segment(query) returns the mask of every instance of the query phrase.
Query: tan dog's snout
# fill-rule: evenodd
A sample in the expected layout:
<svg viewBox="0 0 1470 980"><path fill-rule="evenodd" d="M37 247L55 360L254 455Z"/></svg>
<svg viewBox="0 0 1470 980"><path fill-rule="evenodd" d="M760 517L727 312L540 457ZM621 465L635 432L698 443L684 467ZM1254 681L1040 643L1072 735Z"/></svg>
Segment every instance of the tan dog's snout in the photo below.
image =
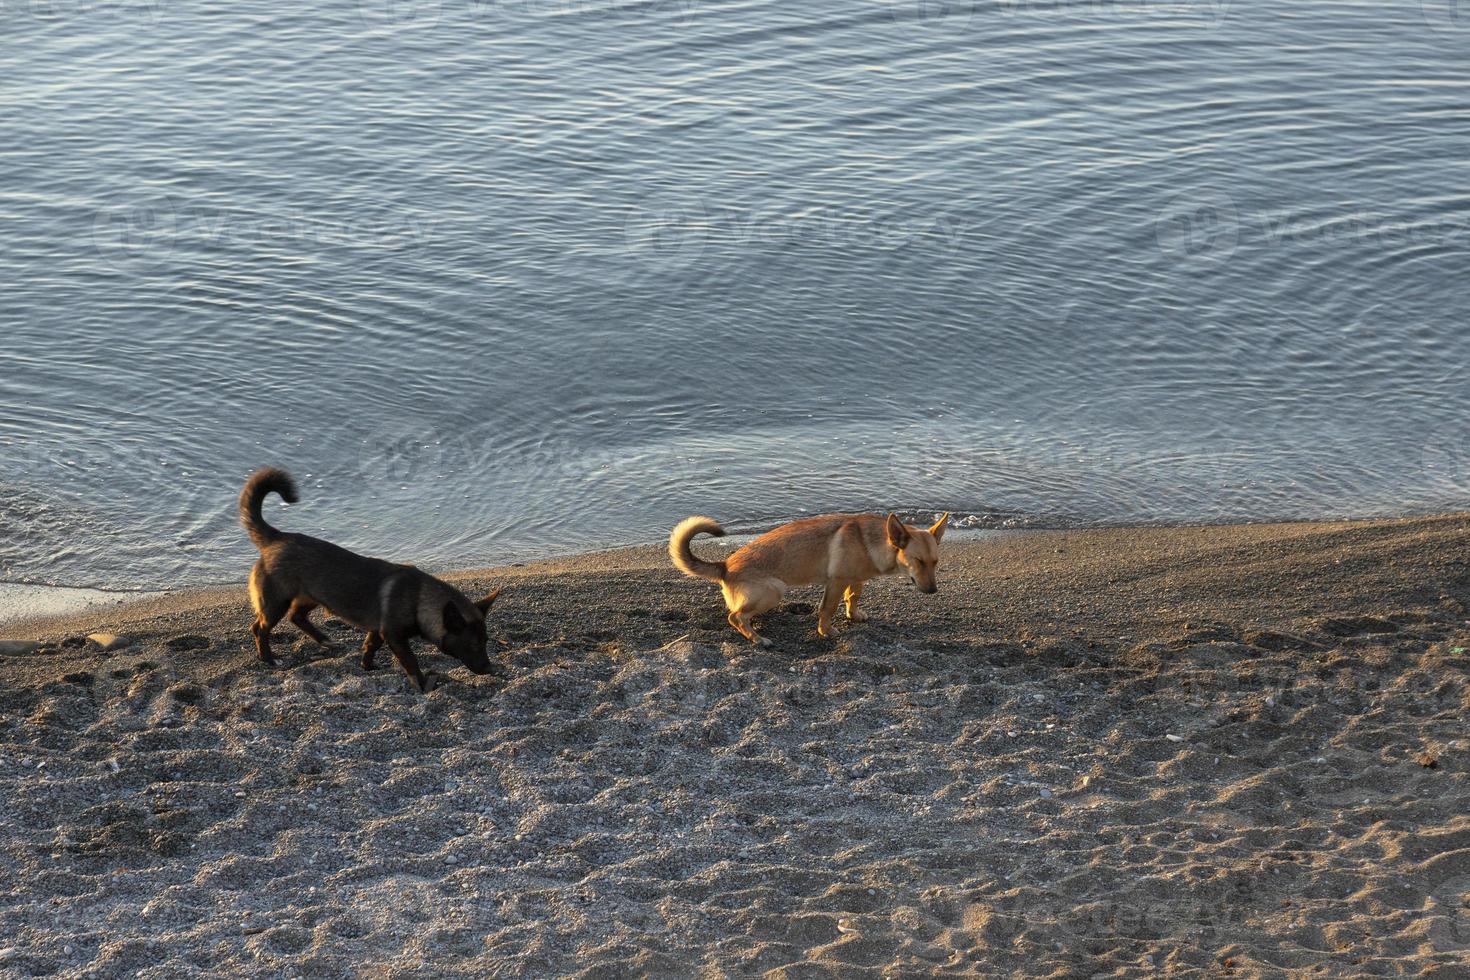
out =
<svg viewBox="0 0 1470 980"><path fill-rule="evenodd" d="M930 566L927 570L910 568L910 579L917 589L923 594L933 594L937 592L937 582L934 568Z"/></svg>

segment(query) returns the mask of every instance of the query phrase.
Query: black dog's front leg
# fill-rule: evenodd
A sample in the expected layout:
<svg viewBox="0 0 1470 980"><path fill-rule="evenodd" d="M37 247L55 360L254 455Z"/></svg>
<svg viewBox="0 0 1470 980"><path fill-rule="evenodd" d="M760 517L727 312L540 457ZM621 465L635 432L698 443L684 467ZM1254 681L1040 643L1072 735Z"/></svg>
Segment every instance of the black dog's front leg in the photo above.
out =
<svg viewBox="0 0 1470 980"><path fill-rule="evenodd" d="M362 654L362 667L366 670L375 670L375 653L383 645L383 638L381 634L375 631L370 631L365 638L361 648Z"/></svg>
<svg viewBox="0 0 1470 980"><path fill-rule="evenodd" d="M390 649L399 663L405 671L417 684L422 693L427 693L429 689L427 680L420 667L407 638L396 636L390 636L385 638Z"/></svg>

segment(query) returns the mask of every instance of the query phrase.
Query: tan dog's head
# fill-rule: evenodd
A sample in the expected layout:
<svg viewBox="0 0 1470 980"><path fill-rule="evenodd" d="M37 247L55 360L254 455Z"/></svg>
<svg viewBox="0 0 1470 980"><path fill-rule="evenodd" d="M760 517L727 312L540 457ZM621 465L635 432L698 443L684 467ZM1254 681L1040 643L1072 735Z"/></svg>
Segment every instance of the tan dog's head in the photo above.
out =
<svg viewBox="0 0 1470 980"><path fill-rule="evenodd" d="M906 526L895 514L889 513L886 523L886 532L889 543L897 549L897 560L907 571L914 584L924 594L934 594L937 590L936 574L939 557L939 545L944 533L949 516L947 511L931 528L923 529Z"/></svg>

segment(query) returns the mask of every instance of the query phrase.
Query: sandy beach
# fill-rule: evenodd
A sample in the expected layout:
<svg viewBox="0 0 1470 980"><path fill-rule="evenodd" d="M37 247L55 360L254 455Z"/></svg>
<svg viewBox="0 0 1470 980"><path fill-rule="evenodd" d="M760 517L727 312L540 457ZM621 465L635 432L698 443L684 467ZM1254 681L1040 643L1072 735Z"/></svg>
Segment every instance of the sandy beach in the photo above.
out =
<svg viewBox="0 0 1470 980"><path fill-rule="evenodd" d="M278 670L255 661L243 588L204 590L0 625L0 653L0 968L2 976L820 976L1470 976L1470 735L1465 729L1470 638L1470 515L1377 522L1023 533L946 546L937 596L921 596L899 578L872 583L864 597L873 620L818 638L806 591L767 617L774 650L753 650L727 627L716 589L678 576L656 546L449 576L469 588L506 587L491 621L501 675L475 677L434 653L420 658L447 682L421 696L385 656L372 674L359 669L356 632L328 619L338 649L324 652L278 627Z"/></svg>

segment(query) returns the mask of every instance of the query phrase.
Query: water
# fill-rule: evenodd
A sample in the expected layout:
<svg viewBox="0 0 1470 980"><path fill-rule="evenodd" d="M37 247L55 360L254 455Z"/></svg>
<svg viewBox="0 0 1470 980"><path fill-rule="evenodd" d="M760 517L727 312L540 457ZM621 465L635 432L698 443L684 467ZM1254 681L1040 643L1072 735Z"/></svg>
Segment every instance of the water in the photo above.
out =
<svg viewBox="0 0 1470 980"><path fill-rule="evenodd" d="M0 579L121 589L240 580L253 554L232 513L239 484L254 466L275 462L298 474L305 501L271 519L360 549L437 566L476 565L660 537L683 515L704 511L743 527L832 508L951 509L981 525L1064 525L1389 515L1467 507L1470 461L1464 406L1470 393L1470 18L1451 3L1029 2L454 0L435 2L30 0L8 4L0 47L0 331Z"/></svg>

